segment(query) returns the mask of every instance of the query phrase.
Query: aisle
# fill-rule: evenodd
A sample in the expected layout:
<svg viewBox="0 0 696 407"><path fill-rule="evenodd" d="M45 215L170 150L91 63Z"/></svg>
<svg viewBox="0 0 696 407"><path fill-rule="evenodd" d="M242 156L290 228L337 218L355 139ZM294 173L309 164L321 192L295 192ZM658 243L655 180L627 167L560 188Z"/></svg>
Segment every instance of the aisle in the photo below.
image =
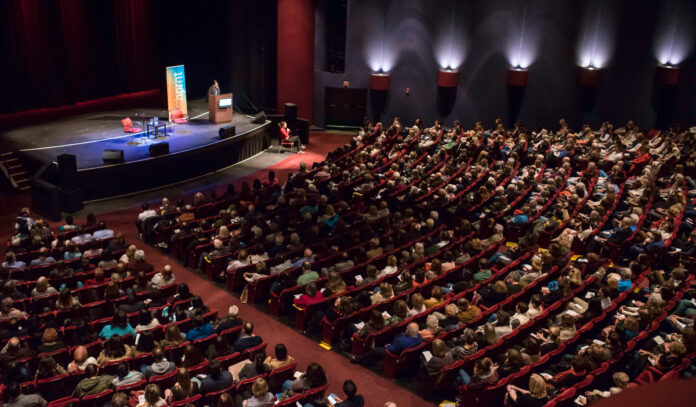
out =
<svg viewBox="0 0 696 407"><path fill-rule="evenodd" d="M298 369L304 369L310 362L317 362L323 366L327 372L330 384L329 392L343 396L342 385L345 380L350 379L354 380L360 392L368 401L367 405L380 407L387 401L395 401L399 407L433 406L392 381L361 367L351 364L349 360L332 351L326 350L313 340L301 334L292 328L278 321L274 317L247 304L242 304L237 298L200 275L190 271L152 247L146 245L146 260L159 269L168 263L172 265L177 281L186 282L193 293L200 295L209 307L219 311L219 315L223 315L231 305L237 305L240 309L240 317L247 321L252 321L256 326L256 332L269 344L268 349L270 353L277 343L285 343L289 352L298 362ZM287 174L295 171L301 160L308 162L308 168L313 160L322 160L323 155L335 147L326 143L317 148L309 147L306 154L294 154L269 168L250 175L236 182L266 176L268 169L274 169L281 180L287 179ZM98 216L111 227L125 234L127 241L132 242L141 247L142 243L138 238L138 232L134 222L139 210L134 208Z"/></svg>

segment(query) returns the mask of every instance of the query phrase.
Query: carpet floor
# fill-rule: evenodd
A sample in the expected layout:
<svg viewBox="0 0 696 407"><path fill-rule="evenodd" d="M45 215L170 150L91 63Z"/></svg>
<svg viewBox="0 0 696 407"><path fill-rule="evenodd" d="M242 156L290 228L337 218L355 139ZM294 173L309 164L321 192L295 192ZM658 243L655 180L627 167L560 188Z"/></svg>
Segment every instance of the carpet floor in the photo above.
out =
<svg viewBox="0 0 696 407"><path fill-rule="evenodd" d="M434 404L426 401L390 380L373 371L351 364L349 360L333 351L324 349L314 340L301 334L289 326L279 321L274 317L250 305L241 303L238 298L200 275L186 268L166 255L147 245L146 250L146 260L159 269L168 264L172 265L177 281L188 283L193 293L200 295L208 306L223 315L232 304L240 307L240 317L255 324L257 333L267 342L270 352L278 342L285 344L289 352L298 362L298 370L304 370L309 363L316 362L322 365L327 373L330 385L329 392L343 397L342 385L345 380L352 379L356 384L359 391L367 401L366 406L381 406L388 401L393 401L400 407L432 406ZM256 178L265 179L269 170L274 170L280 181L285 181L290 173L295 172L299 166L300 161L306 162L309 169L314 161L322 161L328 152L350 140L350 135L342 134L323 133L312 138L314 142L306 148L306 154L293 154L264 169L254 170L253 159L239 165L238 175L222 183L216 178L212 181L205 178L198 179L201 191L209 191L214 188L221 194L226 184L232 181L238 188L242 181L250 181ZM138 239L138 232L134 222L140 210L139 205L143 197L134 196L130 205L123 204L126 209L104 213L98 210L94 210L99 220L104 220L111 229L124 233L126 240L140 247L145 245ZM20 195L15 199L9 199L3 203L10 207L3 209L0 219L1 225L11 225L18 209L28 204L27 196ZM5 226L0 239L7 240L9 229ZM274 147L263 154L277 154ZM83 218L76 218L77 225L83 222ZM189 196L183 189L179 196ZM91 210L88 206L83 213Z"/></svg>

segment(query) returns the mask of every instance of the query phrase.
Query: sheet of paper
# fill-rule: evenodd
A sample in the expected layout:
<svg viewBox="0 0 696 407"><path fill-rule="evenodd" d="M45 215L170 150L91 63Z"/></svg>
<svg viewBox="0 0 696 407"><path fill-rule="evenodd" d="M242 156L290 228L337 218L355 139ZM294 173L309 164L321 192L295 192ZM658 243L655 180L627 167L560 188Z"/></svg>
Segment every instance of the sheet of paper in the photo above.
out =
<svg viewBox="0 0 696 407"><path fill-rule="evenodd" d="M662 337L658 335L659 336L656 336L652 339L659 345L661 345L665 343Z"/></svg>
<svg viewBox="0 0 696 407"><path fill-rule="evenodd" d="M391 317L391 315L386 311L385 310L382 314L382 316L386 319L392 318Z"/></svg>
<svg viewBox="0 0 696 407"><path fill-rule="evenodd" d="M357 322L359 323L355 323L354 325L358 330L362 329L365 325L365 323L363 322Z"/></svg>
<svg viewBox="0 0 696 407"><path fill-rule="evenodd" d="M431 352L426 350L427 351L423 351L422 353L424 357L426 362L428 362L433 356Z"/></svg>
<svg viewBox="0 0 696 407"><path fill-rule="evenodd" d="M359 283L363 281L363 277L359 274L355 276L355 281Z"/></svg>

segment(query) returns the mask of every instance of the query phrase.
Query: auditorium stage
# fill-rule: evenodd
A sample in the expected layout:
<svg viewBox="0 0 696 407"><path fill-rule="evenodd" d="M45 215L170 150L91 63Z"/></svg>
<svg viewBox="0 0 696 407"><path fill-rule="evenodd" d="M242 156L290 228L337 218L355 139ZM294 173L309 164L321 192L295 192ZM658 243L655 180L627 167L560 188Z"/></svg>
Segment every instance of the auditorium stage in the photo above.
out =
<svg viewBox="0 0 696 407"><path fill-rule="evenodd" d="M59 154L75 154L78 169L86 169L103 166L102 151L106 149L117 149L124 150L125 162L149 159L149 144L168 141L171 154L220 142L218 129L231 123L214 124L209 122L207 104L204 100L189 101L189 122L182 124L172 124L167 127L167 136L145 137L144 132L137 134L124 133L120 120L129 116L135 121L135 113L142 113L147 117L158 116L161 123L167 120L167 111L154 109L135 109L101 112L71 117L63 120L34 125L8 131L0 136L8 150L16 151L42 161L55 161ZM264 127L267 124L253 124L250 117L236 111L231 124L235 124L237 137Z"/></svg>
<svg viewBox="0 0 696 407"><path fill-rule="evenodd" d="M135 113L144 113L146 117L158 116L160 123L167 122L167 111L158 109L141 109L115 110L74 116L61 120L10 130L0 136L5 151L16 151L28 173L40 175L34 178L34 188L39 179L66 191L65 185L61 185L55 166L56 157L61 154L72 154L76 156L77 176L82 200L91 200L124 195L172 184L217 171L257 154L270 146L271 121L260 124L254 124L251 117L235 111L233 122L229 123L213 124L208 119L207 104L205 100L189 101L189 122L180 124L168 124L167 136L147 137L144 133L136 134L124 133L121 119L130 116L135 123ZM124 150L125 163L120 164L103 164L102 152L108 149ZM169 142L169 154L155 157L149 155L150 144ZM219 129L230 124L235 125L237 135L224 139L219 138Z"/></svg>

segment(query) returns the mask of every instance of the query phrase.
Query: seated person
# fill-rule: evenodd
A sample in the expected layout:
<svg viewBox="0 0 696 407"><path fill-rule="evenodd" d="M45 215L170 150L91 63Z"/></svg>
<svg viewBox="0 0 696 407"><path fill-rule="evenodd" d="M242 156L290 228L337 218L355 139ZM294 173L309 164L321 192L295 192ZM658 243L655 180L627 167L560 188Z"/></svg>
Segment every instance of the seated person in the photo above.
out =
<svg viewBox="0 0 696 407"><path fill-rule="evenodd" d="M81 398L84 396L100 393L113 387L113 376L109 375L98 375L98 367L94 364L88 364L85 369L85 378L80 381L72 393L73 397Z"/></svg>
<svg viewBox="0 0 696 407"><path fill-rule="evenodd" d="M252 384L251 391L252 396L243 402L243 406L248 407L272 407L275 402L275 397L272 393L268 391L268 384L264 378L259 378Z"/></svg>
<svg viewBox="0 0 696 407"><path fill-rule="evenodd" d="M205 338L213 334L215 331L211 323L207 322L203 319L202 315L197 315L193 317L193 323L194 327L186 333L186 340L192 342L198 339Z"/></svg>
<svg viewBox="0 0 696 407"><path fill-rule="evenodd" d="M250 322L244 323L242 334L238 340L234 342L233 346L234 350L238 352L242 352L247 349L260 345L263 341L261 337L253 333L254 328L254 324Z"/></svg>
<svg viewBox="0 0 696 407"><path fill-rule="evenodd" d="M140 371L134 370L130 370L128 364L122 361L118 366L117 375L113 379L113 386L115 387L124 386L135 383L139 381L144 379L144 375Z"/></svg>
<svg viewBox="0 0 696 407"><path fill-rule="evenodd" d="M219 391L228 388L234 384L233 377L227 370L223 370L219 361L214 359L210 364L208 375L202 380L200 392L203 394Z"/></svg>
<svg viewBox="0 0 696 407"><path fill-rule="evenodd" d="M343 391L347 397L344 400L334 395L336 403L331 405L333 407L364 407L364 400L363 396L357 394L357 388L355 384L352 380L346 380L343 385Z"/></svg>
<svg viewBox="0 0 696 407"><path fill-rule="evenodd" d="M312 389L320 387L327 383L327 377L321 365L317 363L310 363L304 373L300 377L293 380L287 380L282 384L283 391L291 390L296 394Z"/></svg>
<svg viewBox="0 0 696 407"><path fill-rule="evenodd" d="M542 407L549 401L546 388L546 383L541 375L534 373L529 377L529 391L510 384L506 386L507 392L505 399L515 406Z"/></svg>
<svg viewBox="0 0 696 407"><path fill-rule="evenodd" d="M87 348L84 346L77 346L73 352L73 360L69 363L68 368L68 373L72 373L77 371L81 371L85 370L87 365L92 364L97 364L97 360L93 357L88 355Z"/></svg>
<svg viewBox="0 0 696 407"><path fill-rule="evenodd" d="M17 406L26 407L45 407L48 403L40 394L23 394L17 381L10 381L4 389L3 394L5 401L5 405L11 407Z"/></svg>
<svg viewBox="0 0 696 407"><path fill-rule="evenodd" d="M100 366L104 366L105 364L130 358L134 356L134 349L129 345L122 342L122 337L116 334L113 334L106 343L104 348L97 357L97 362Z"/></svg>
<svg viewBox="0 0 696 407"><path fill-rule="evenodd" d="M199 379L192 379L190 374L186 368L181 367L177 373L177 380L173 387L170 389L165 390L165 400L169 403L184 400L199 393Z"/></svg>
<svg viewBox="0 0 696 407"><path fill-rule="evenodd" d="M160 273L158 273L153 276L151 282L153 287L158 288L158 289L165 286L175 283L175 277L173 274L171 265L166 264Z"/></svg>
<svg viewBox="0 0 696 407"><path fill-rule="evenodd" d="M150 379L151 377L165 374L171 372L176 369L175 363L166 360L164 350L160 347L156 347L153 352L154 362L150 365L145 365L141 366L141 371L147 379Z"/></svg>

